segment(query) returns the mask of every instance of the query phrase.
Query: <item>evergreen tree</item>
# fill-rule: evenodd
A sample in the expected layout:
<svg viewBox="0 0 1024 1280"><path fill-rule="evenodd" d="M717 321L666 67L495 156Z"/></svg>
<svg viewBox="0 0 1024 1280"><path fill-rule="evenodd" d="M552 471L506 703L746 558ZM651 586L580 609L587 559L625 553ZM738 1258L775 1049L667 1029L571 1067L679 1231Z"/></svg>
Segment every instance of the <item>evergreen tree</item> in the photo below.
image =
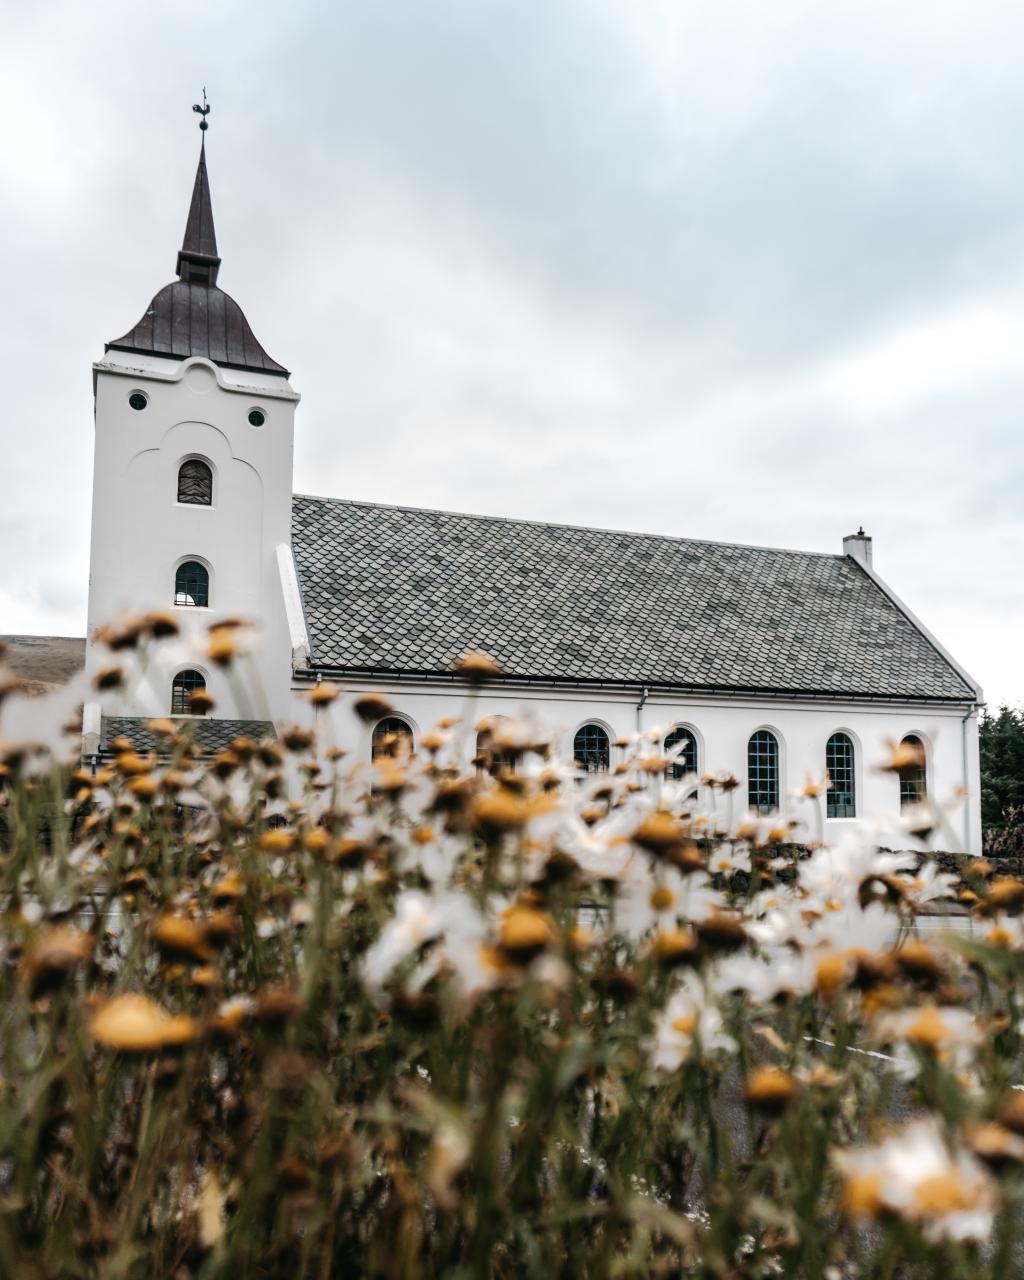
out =
<svg viewBox="0 0 1024 1280"><path fill-rule="evenodd" d="M1003 705L995 715L984 714L980 724L980 758L983 825L988 829L1003 826L1013 818L1011 810L1024 811L1024 709L1011 709Z"/></svg>

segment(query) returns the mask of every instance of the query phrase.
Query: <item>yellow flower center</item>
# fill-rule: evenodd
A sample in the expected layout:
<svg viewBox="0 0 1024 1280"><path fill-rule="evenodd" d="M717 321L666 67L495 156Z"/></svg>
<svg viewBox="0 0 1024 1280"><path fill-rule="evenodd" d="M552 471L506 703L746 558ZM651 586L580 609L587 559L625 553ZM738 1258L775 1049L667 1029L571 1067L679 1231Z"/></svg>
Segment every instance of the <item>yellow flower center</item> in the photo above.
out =
<svg viewBox="0 0 1024 1280"><path fill-rule="evenodd" d="M676 899L676 895L667 887L663 885L659 885L652 892L650 896L650 904L652 908L657 911L664 911L670 908L674 903Z"/></svg>
<svg viewBox="0 0 1024 1280"><path fill-rule="evenodd" d="M934 1048L948 1038L949 1028L936 1008L924 1008L906 1028L905 1037L908 1041Z"/></svg>
<svg viewBox="0 0 1024 1280"><path fill-rule="evenodd" d="M876 1216L883 1206L882 1189L882 1176L878 1173L854 1175L847 1178L844 1185L842 1199L843 1208L849 1214L856 1216Z"/></svg>
<svg viewBox="0 0 1024 1280"><path fill-rule="evenodd" d="M926 1216L937 1216L975 1207L976 1201L955 1171L951 1170L924 1180L916 1187L913 1202L915 1211Z"/></svg>

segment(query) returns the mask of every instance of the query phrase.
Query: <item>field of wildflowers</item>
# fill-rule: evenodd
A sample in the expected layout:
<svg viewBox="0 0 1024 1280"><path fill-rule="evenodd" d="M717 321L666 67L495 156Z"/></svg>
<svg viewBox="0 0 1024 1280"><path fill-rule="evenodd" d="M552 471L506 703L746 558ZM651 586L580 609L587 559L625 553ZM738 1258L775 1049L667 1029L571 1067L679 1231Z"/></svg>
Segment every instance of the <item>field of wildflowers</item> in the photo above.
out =
<svg viewBox="0 0 1024 1280"><path fill-rule="evenodd" d="M161 750L147 755L117 740L94 771L26 743L5 741L0 772L0 1271L6 1277L676 1277L1001 1277L1018 1274L1024 1173L1024 1098L1021 1059L1024 883L980 861L943 873L927 851L941 812L908 816L907 853L881 850L869 824L852 825L840 844L794 845L789 822L736 815L730 774L678 778L657 731L617 745L612 772L588 776L555 755L543 725L501 720L473 765L460 764L478 729L470 714L376 760L349 758L303 728L200 758L186 718L152 722ZM370 726L389 711L382 699L319 687L310 697ZM973 914L975 931L920 935L919 914L948 899ZM793 810L820 814L828 779L809 779ZM163 644L157 623L137 628L134 647ZM463 673L486 681L492 664L477 655ZM232 637L220 634L220 662L234 660ZM898 749L878 767L905 768Z"/></svg>

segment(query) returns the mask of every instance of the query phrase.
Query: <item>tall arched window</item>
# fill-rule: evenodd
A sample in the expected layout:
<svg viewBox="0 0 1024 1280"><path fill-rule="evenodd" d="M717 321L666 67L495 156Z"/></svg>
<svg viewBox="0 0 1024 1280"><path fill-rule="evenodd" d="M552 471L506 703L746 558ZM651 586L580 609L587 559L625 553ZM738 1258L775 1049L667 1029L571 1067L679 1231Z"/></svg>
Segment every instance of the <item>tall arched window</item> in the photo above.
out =
<svg viewBox="0 0 1024 1280"><path fill-rule="evenodd" d="M412 753L414 744L413 732L408 722L398 716L389 716L379 721L374 728L371 743L371 758L375 760L381 757L404 758Z"/></svg>
<svg viewBox="0 0 1024 1280"><path fill-rule="evenodd" d="M901 809L927 800L927 783L925 750L922 740L916 735L910 734L902 738L901 747L908 748L909 762L899 769Z"/></svg>
<svg viewBox="0 0 1024 1280"><path fill-rule="evenodd" d="M212 505L213 474L210 466L200 459L187 459L178 469L177 502L196 505Z"/></svg>
<svg viewBox="0 0 1024 1280"><path fill-rule="evenodd" d="M206 680L200 672L193 669L186 669L175 675L172 682L171 703L171 715L205 715L205 707L193 707L192 697L195 692L206 692Z"/></svg>
<svg viewBox="0 0 1024 1280"><path fill-rule="evenodd" d="M664 739L664 746L666 753L685 742L681 752L670 767L669 776L677 780L689 774L697 773L698 759L696 740L693 731L683 726L675 726Z"/></svg>
<svg viewBox="0 0 1024 1280"><path fill-rule="evenodd" d="M501 747L495 740L495 731L507 717L496 715L487 718L479 727L476 740L476 751L474 762L477 768L495 775L502 772L509 773L515 771L516 757L515 753Z"/></svg>
<svg viewBox="0 0 1024 1280"><path fill-rule="evenodd" d="M855 754L853 742L846 733L838 732L830 737L826 745L826 767L829 774L830 784L826 800L826 813L828 818L851 818L856 816L855 773Z"/></svg>
<svg viewBox="0 0 1024 1280"><path fill-rule="evenodd" d="M771 731L762 728L752 735L748 744L748 799L750 807L761 814L769 814L779 808L779 751L777 739Z"/></svg>
<svg viewBox="0 0 1024 1280"><path fill-rule="evenodd" d="M182 606L209 607L209 573L205 566L197 561L190 560L182 563L176 570L174 604Z"/></svg>
<svg viewBox="0 0 1024 1280"><path fill-rule="evenodd" d="M590 723L582 726L575 735L573 747L574 758L579 767L589 773L607 772L610 766L610 746L608 734L601 725Z"/></svg>

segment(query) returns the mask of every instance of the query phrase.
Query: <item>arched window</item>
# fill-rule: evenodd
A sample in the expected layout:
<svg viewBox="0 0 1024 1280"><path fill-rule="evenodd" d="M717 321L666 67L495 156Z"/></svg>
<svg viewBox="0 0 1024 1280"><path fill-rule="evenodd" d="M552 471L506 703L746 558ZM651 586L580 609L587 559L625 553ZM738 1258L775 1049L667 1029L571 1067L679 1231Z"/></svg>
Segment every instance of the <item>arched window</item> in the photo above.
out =
<svg viewBox="0 0 1024 1280"><path fill-rule="evenodd" d="M697 773L698 759L696 741L694 733L683 726L675 726L664 739L664 748L667 753L680 744L685 743L681 752L670 767L669 776L678 780L689 774Z"/></svg>
<svg viewBox="0 0 1024 1280"><path fill-rule="evenodd" d="M182 606L209 607L209 573L205 566L197 561L190 560L182 563L176 570L174 604Z"/></svg>
<svg viewBox="0 0 1024 1280"><path fill-rule="evenodd" d="M762 728L752 735L748 744L748 799L750 807L761 814L769 814L779 808L779 752L777 739L771 731Z"/></svg>
<svg viewBox="0 0 1024 1280"><path fill-rule="evenodd" d="M371 758L375 760L381 757L402 758L412 754L414 743L413 733L409 724L402 717L390 716L379 721L374 728L371 743Z"/></svg>
<svg viewBox="0 0 1024 1280"><path fill-rule="evenodd" d="M607 772L610 766L610 746L608 734L601 725L590 723L582 726L575 735L573 747L574 758L578 766L586 772L590 773Z"/></svg>
<svg viewBox="0 0 1024 1280"><path fill-rule="evenodd" d="M495 731L507 717L496 715L487 718L479 727L476 740L476 751L474 763L478 769L496 775L500 773L515 773L516 754L498 745L495 740Z"/></svg>
<svg viewBox="0 0 1024 1280"><path fill-rule="evenodd" d="M195 708L192 703L192 695L197 692L206 692L206 680L200 672L193 669L186 669L174 676L172 684L171 701L171 715L205 715L205 707Z"/></svg>
<svg viewBox="0 0 1024 1280"><path fill-rule="evenodd" d="M826 767L831 781L826 800L826 814L828 818L851 818L856 816L855 775L855 755L853 742L846 733L838 732L830 737L826 745Z"/></svg>
<svg viewBox="0 0 1024 1280"><path fill-rule="evenodd" d="M899 769L901 809L913 805L925 802L927 798L927 783L925 750L922 740L916 735L910 734L902 738L901 747L909 749L910 761Z"/></svg>
<svg viewBox="0 0 1024 1280"><path fill-rule="evenodd" d="M178 474L177 499L179 503L198 505L212 505L213 475L210 466L200 459L189 459L181 464Z"/></svg>

